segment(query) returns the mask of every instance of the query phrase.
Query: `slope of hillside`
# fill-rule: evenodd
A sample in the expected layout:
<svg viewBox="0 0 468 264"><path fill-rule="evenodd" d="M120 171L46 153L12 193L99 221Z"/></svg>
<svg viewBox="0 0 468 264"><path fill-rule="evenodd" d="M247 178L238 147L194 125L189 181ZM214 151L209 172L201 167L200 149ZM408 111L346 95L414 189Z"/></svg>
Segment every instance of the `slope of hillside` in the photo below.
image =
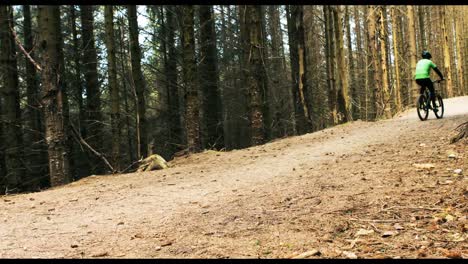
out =
<svg viewBox="0 0 468 264"><path fill-rule="evenodd" d="M468 158L466 140L450 146L449 139L457 125L468 119L468 96L446 100L446 117L437 121L431 112L429 121L420 122L414 109L390 120L369 123L358 121L310 134L280 140L261 146L227 152L210 151L177 159L171 162L171 168L160 171L104 176L92 176L66 186L36 193L0 197L0 258L78 258L82 257L137 258L281 258L290 257L333 258L364 258L467 257L468 251L466 244L467 232ZM457 169L463 170L460 174L453 173Z"/></svg>

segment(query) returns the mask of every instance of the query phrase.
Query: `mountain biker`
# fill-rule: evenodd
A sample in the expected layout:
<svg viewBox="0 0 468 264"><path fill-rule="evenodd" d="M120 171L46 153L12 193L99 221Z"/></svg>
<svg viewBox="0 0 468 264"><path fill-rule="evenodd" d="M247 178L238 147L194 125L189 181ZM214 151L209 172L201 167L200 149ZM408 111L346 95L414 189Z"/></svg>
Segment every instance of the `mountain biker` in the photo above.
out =
<svg viewBox="0 0 468 264"><path fill-rule="evenodd" d="M431 54L427 51L422 51L422 59L417 62L415 73L415 80L417 84L421 86L420 94L423 94L426 87L429 89L430 93L431 100L434 107L434 111L437 112L438 110L435 101L435 93L433 83L430 78L430 71L431 67L440 77L440 81L445 80L442 74L434 63L430 59L432 58Z"/></svg>

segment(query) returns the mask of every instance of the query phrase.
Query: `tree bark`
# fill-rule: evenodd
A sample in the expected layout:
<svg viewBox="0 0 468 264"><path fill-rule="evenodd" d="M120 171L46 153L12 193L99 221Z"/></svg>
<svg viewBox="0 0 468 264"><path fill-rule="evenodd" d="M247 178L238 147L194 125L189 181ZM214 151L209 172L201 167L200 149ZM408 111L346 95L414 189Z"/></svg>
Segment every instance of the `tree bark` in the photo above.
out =
<svg viewBox="0 0 468 264"><path fill-rule="evenodd" d="M386 15L384 15L384 7L380 5L379 10L378 16L380 17L380 28L379 32L380 40L380 46L381 50L380 63L382 75L382 84L381 89L379 92L379 98L376 102L379 106L378 110L379 112L378 116L382 115L386 118L391 118L392 114L391 113L391 108L389 92L389 84L387 60L387 32L386 34L387 22Z"/></svg>
<svg viewBox="0 0 468 264"><path fill-rule="evenodd" d="M294 14L295 12L294 19L295 17L298 50L298 54L299 74L297 78L298 80L298 89L297 94L299 95L299 99L298 103L302 109L306 123L305 121L304 125L304 133L311 131L312 123L309 107L308 89L309 89L306 75L307 69L307 62L306 60L307 56L305 48L305 41L304 24L303 20L304 16L303 11L303 7L301 4L300 6L296 6Z"/></svg>
<svg viewBox="0 0 468 264"><path fill-rule="evenodd" d="M467 50L463 48L463 38L466 37L462 34L462 30L463 24L456 21L462 22L462 17L463 13L459 10L455 10L457 11L453 17L453 23L455 28L456 50L457 65L458 87L459 95L466 95L465 82L464 75L464 69L465 71L464 65L467 59Z"/></svg>
<svg viewBox="0 0 468 264"><path fill-rule="evenodd" d="M336 55L338 64L338 81L339 85L337 91L337 101L340 118L341 122L347 122L352 120L352 116L350 114L349 93L349 89L348 74L345 55L344 52L344 44L342 20L342 12L339 6L334 6L332 9L334 24L335 41L337 41L336 51Z"/></svg>
<svg viewBox="0 0 468 264"><path fill-rule="evenodd" d="M366 43L362 45L365 47L365 54L363 54L364 60L364 66L363 70L364 76L364 83L363 87L364 87L362 95L361 103L363 108L364 108L363 115L366 121L370 120L371 115L370 114L373 104L371 104L371 94L370 89L373 89L373 80L368 77L372 74L372 54L370 50L371 45L369 35L369 24L368 20L369 6L365 5L367 6L362 6L363 12L363 33L367 34L364 38L364 42Z"/></svg>
<svg viewBox="0 0 468 264"><path fill-rule="evenodd" d="M375 20L376 16L376 12L375 7L368 6L368 15L367 13L368 21L368 39L369 51L371 55L371 59L372 63L371 72L373 76L373 81L371 86L370 101L370 119L375 120L379 117L378 113L378 104L377 106L379 92L381 91L382 83L382 77L379 58L378 49L379 51L378 40L376 34L376 22Z"/></svg>
<svg viewBox="0 0 468 264"><path fill-rule="evenodd" d="M464 89L464 95L468 95L468 57L467 59L468 53L468 20L465 15L461 15L461 21L460 25L462 26L460 30L463 37L461 39L461 49L463 52L463 56L464 58L462 62L463 62L463 69ZM462 14L466 14L468 11L468 7L463 5L462 10Z"/></svg>
<svg viewBox="0 0 468 264"><path fill-rule="evenodd" d="M239 10L241 27L241 32L243 67L243 72L244 84L248 91L250 131L250 144L254 146L256 145L263 144L268 137L266 130L266 118L268 110L266 105L265 96L267 91L266 82L266 77L264 65L264 59L262 35L261 14L260 6L239 6Z"/></svg>
<svg viewBox="0 0 468 264"><path fill-rule="evenodd" d="M454 95L453 90L452 74L451 65L450 61L451 61L449 49L449 45L450 45L449 41L446 17L445 12L445 6L439 6L440 10L441 25L442 29L443 37L443 54L444 66L444 70L443 74L445 79L447 80L446 85L446 95L447 97L451 97Z"/></svg>
<svg viewBox="0 0 468 264"><path fill-rule="evenodd" d="M425 50L427 49L427 45L425 29L424 6L418 6L418 18L419 22L420 40L420 51Z"/></svg>
<svg viewBox="0 0 468 264"><path fill-rule="evenodd" d="M14 30L14 23L12 17L12 6L1 5L0 8L0 51L0 69L2 85L0 88L3 100L2 113L3 132L5 133L4 144L5 160L7 175L6 173L5 186L8 192L16 192L21 190L21 185L25 175L24 167L22 159L23 151L21 117L18 74L14 36L11 30Z"/></svg>
<svg viewBox="0 0 468 264"><path fill-rule="evenodd" d="M317 15L319 6L308 5L304 7L303 23L307 27L304 27L306 59L307 68L306 77L308 89L308 107L310 114L310 119L313 120L312 124L311 131L317 131L323 129L327 126L328 119L327 92L323 87L322 81L324 72L322 63L324 59L321 52L322 48L322 44L321 41L317 41L317 32L322 32L323 28L322 20Z"/></svg>
<svg viewBox="0 0 468 264"><path fill-rule="evenodd" d="M287 18L289 39L290 61L291 65L292 91L295 116L295 130L299 135L307 133L310 125L306 116L307 111L304 110L307 108L300 91L303 91L305 80L301 78L305 72L304 62L305 58L303 49L300 55L300 47L304 48L304 30L300 31L299 26L301 25L302 17L299 17L302 13L299 6L290 5L292 6L287 6L286 13L287 11ZM299 39L302 34L302 45ZM302 61L302 69L300 67Z"/></svg>
<svg viewBox="0 0 468 264"><path fill-rule="evenodd" d="M74 77L75 77L74 89L75 93L75 98L77 101L79 113L78 126L80 132L82 137L85 138L87 137L86 128L86 112L83 100L83 84L81 78L81 70L80 55L79 51L81 48L78 39L78 33L76 29L76 21L75 6L71 5L70 10L71 27L73 42L73 57L75 73Z"/></svg>
<svg viewBox="0 0 468 264"><path fill-rule="evenodd" d="M84 139L95 149L100 152L102 151L102 144L103 140L102 135L102 123L101 106L100 89L98 80L97 63L97 54L95 46L94 29L94 21L93 6L87 5L80 5L81 14L82 32L83 56L83 62L87 98L86 99L87 120L86 124L87 138ZM96 156L91 156L92 168L92 172L96 174L103 173L101 161Z"/></svg>
<svg viewBox="0 0 468 264"><path fill-rule="evenodd" d="M175 10L174 6L166 6L167 34L166 43L168 52L167 57L167 61L164 67L165 70L168 100L170 127L170 140L171 152L174 153L179 149L178 145L181 144L181 140L182 132L180 114L179 95L177 83L177 56L175 44L175 33L176 29L175 25L176 23L174 15L175 15Z"/></svg>
<svg viewBox="0 0 468 264"><path fill-rule="evenodd" d="M40 40L41 61L42 69L41 75L43 88L42 103L45 119L46 134L45 136L48 147L50 181L51 187L62 185L70 182L69 167L69 154L67 144L67 125L65 121L64 102L64 97L62 87L64 79L59 75L65 65L60 65L60 53L64 51L56 49L62 45L58 43L60 39L60 22L58 10L60 6L38 6L38 24Z"/></svg>
<svg viewBox="0 0 468 264"><path fill-rule="evenodd" d="M358 95L357 91L355 75L356 69L355 64L355 60L353 55L354 51L353 51L351 35L350 22L350 11L348 6L345 6L345 16L344 21L345 25L347 42L348 56L348 61L349 69L348 73L351 93L350 105L349 105L352 119L354 120L358 119L357 111L358 107L357 102ZM356 26L355 18L354 21Z"/></svg>
<svg viewBox="0 0 468 264"><path fill-rule="evenodd" d="M115 45L113 14L113 6L107 5L104 10L105 22L105 35L106 33L105 43L107 51L108 73L111 104L111 120L112 142L111 162L115 170L120 171L120 148L121 128L119 87L117 81Z"/></svg>
<svg viewBox="0 0 468 264"><path fill-rule="evenodd" d="M25 111L26 120L25 141L25 145L29 149L26 151L29 165L28 166L29 170L25 178L27 190L37 190L40 185L40 178L47 173L47 156L40 154L45 147L46 146L42 143L44 130L43 127L43 118L40 109L40 104L39 87L35 65L26 57L26 82L27 104ZM24 25L23 24L24 34L24 47L31 57L34 58L32 26L31 9L29 5L23 5Z"/></svg>
<svg viewBox="0 0 468 264"><path fill-rule="evenodd" d="M400 73L401 79L400 83L401 87L400 91L401 93L401 98L402 106L407 106L412 104L411 100L409 100L411 97L410 91L410 87L413 83L407 80L412 80L410 69L410 64L408 64L408 58L411 59L408 51L409 44L407 40L408 38L408 26L407 21L406 10L403 9L402 15L398 16L397 17L399 25L399 31L397 31L398 35L398 46L400 51L400 55L399 57L401 62L405 62L400 69Z"/></svg>
<svg viewBox="0 0 468 264"><path fill-rule="evenodd" d="M400 58L398 46L400 33L400 26L397 19L397 11L395 6L392 6L391 9L392 31L393 50L394 56L395 82L395 87L393 91L394 104L397 112L400 112L402 109L401 98L400 75L400 69L399 62Z"/></svg>
<svg viewBox="0 0 468 264"><path fill-rule="evenodd" d="M302 108L297 104L298 100L297 88L298 82L297 78L299 74L298 63L298 55L296 33L297 29L296 28L295 20L292 13L296 7L294 6L286 5L286 15L287 19L289 50L291 79L292 83L292 91L294 111L294 117L293 121L294 127L295 132L299 134L303 134L302 123L305 119L304 117Z"/></svg>
<svg viewBox="0 0 468 264"><path fill-rule="evenodd" d="M183 52L183 75L185 87L185 111L187 146L190 152L196 152L200 151L201 147L200 133L199 112L197 77L196 79L197 72L195 52L194 27L194 10L193 6L182 6L182 32L183 36L182 40Z"/></svg>
<svg viewBox="0 0 468 264"><path fill-rule="evenodd" d="M287 79L284 62L283 36L281 30L279 6L273 5L268 7L269 21L269 33L271 37L271 55L270 60L271 70L269 74L270 80L269 86L270 96L270 114L275 121L273 127L276 128L272 132L274 138L294 134L294 127L291 118L294 118L293 111L292 98L291 89L284 89L284 87L288 85L284 82Z"/></svg>
<svg viewBox="0 0 468 264"><path fill-rule="evenodd" d="M419 94L418 86L414 80L414 75L416 67L417 56L416 45L415 30L414 13L413 6L407 5L407 14L408 20L407 27L407 32L409 40L409 44L410 70L409 69L410 74L408 80L408 86L409 90L408 93L409 97L408 101L410 106L414 106L416 99Z"/></svg>
<svg viewBox="0 0 468 264"><path fill-rule="evenodd" d="M330 125L334 125L338 123L338 112L336 80L335 65L335 52L334 31L333 33L334 25L334 20L332 12L330 6L323 6L324 15L325 31L325 54L326 62L328 97L328 103L330 120L329 123Z"/></svg>
<svg viewBox="0 0 468 264"><path fill-rule="evenodd" d="M356 43L356 49L357 53L356 62L357 62L354 73L354 77L356 88L357 97L353 98L357 105L355 109L356 112L353 111L353 118L358 119L356 118L365 119L365 117L362 113L365 111L362 111L363 107L363 103L365 103L365 96L363 96L365 93L365 84L363 80L364 71L366 67L365 63L362 45L361 21L359 9L359 6L353 6L354 16L355 29Z"/></svg>
<svg viewBox="0 0 468 264"><path fill-rule="evenodd" d="M212 6L206 5L201 5L199 8L200 32L201 41L200 46L200 74L199 72L201 89L203 97L202 105L203 109L204 128L203 147L219 149L223 147L224 143L222 115L222 109L220 92L218 80L218 61L216 45L215 24L215 20Z"/></svg>
<svg viewBox="0 0 468 264"><path fill-rule="evenodd" d="M121 113L124 117L123 123L125 124L125 136L127 145L128 155L128 163L132 164L133 163L138 160L136 153L136 137L132 131L132 123L130 119L134 115L134 111L130 111L129 98L128 94L131 89L129 88L130 84L129 77L131 74L128 68L128 41L126 41L125 36L124 17L119 17L116 22L117 22L116 40L118 40L117 45L119 57L117 60L120 71L120 78L122 86L121 95L122 95L123 105L122 113Z"/></svg>
<svg viewBox="0 0 468 264"><path fill-rule="evenodd" d="M127 5L128 17L130 41L131 59L133 83L137 98L137 128L138 150L138 158L147 157L148 155L148 142L146 118L146 104L145 95L146 85L141 68L141 52L138 39L139 32L138 31L138 26L136 9L136 5Z"/></svg>
<svg viewBox="0 0 468 264"><path fill-rule="evenodd" d="M4 154L5 148L5 143L3 128L3 126L0 122L0 194L4 194L6 189L6 178L5 178L7 174L5 160L5 152ZM0 104L0 118L3 114L2 109L2 104ZM1 103L1 98L0 101ZM2 120L1 118L0 121Z"/></svg>

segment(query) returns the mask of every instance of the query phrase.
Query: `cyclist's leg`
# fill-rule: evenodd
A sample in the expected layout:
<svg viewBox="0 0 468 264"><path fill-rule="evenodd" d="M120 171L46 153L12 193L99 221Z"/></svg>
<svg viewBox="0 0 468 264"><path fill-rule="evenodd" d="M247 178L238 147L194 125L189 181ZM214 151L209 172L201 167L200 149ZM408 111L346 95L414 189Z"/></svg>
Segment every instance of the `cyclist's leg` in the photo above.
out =
<svg viewBox="0 0 468 264"><path fill-rule="evenodd" d="M432 104L435 109L436 105L435 98L435 93L434 86L431 80L428 77L427 81L428 80L427 82L427 86L429 90L432 103Z"/></svg>
<svg viewBox="0 0 468 264"><path fill-rule="evenodd" d="M423 80L425 79L416 79L416 83L420 86L420 94L423 94L425 89L425 82Z"/></svg>

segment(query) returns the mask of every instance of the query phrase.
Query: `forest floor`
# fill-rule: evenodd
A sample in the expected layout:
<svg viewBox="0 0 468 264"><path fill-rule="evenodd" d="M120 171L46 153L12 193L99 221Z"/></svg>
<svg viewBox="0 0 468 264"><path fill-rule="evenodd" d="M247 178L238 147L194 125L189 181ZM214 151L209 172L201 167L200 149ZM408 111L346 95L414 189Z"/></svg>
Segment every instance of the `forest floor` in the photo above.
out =
<svg viewBox="0 0 468 264"><path fill-rule="evenodd" d="M401 114L393 119L375 122L353 122L314 133L278 140L261 146L226 152L207 151L203 153L178 158L170 162L171 168L159 171L103 176L92 176L62 187L47 190L42 192L0 197L0 257L7 258L304 258L468 258L467 228L468 168L467 139L451 145L449 140L457 126L468 119L468 97L446 99L445 117L438 121L431 112L428 121L420 122L414 109ZM460 174L453 173L457 169L463 170Z"/></svg>

